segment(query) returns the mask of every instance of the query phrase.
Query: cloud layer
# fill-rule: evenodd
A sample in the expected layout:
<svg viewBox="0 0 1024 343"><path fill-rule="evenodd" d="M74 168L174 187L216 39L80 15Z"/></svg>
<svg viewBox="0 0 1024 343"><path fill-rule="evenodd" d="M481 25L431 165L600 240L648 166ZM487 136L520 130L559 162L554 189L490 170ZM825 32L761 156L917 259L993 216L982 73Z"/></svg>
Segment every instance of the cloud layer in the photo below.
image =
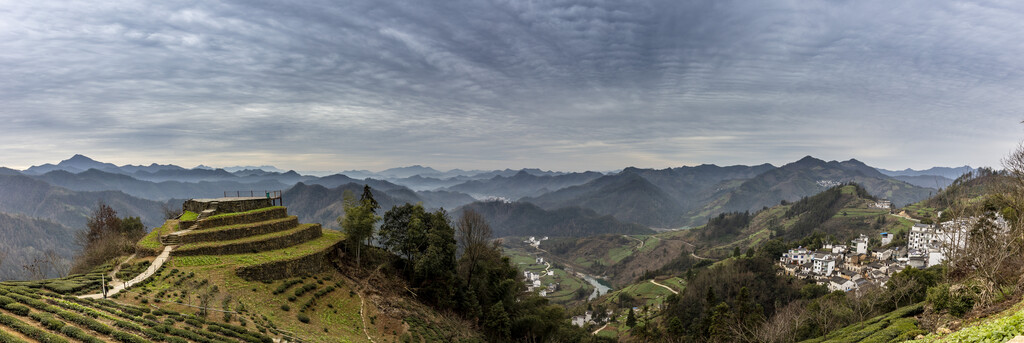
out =
<svg viewBox="0 0 1024 343"><path fill-rule="evenodd" d="M5 127L0 165L21 167L55 161L77 152L115 163L173 162L185 165L275 164L294 169L336 170L422 164L445 168L539 167L568 170L674 166L703 163L784 163L808 154L827 159L857 158L875 166L897 168L942 165L994 165L1022 136L1024 57L1024 6L1015 2L855 1L510 1L352 1L278 2L110 2L99 4L55 2L9 3L0 8L0 115Z"/></svg>

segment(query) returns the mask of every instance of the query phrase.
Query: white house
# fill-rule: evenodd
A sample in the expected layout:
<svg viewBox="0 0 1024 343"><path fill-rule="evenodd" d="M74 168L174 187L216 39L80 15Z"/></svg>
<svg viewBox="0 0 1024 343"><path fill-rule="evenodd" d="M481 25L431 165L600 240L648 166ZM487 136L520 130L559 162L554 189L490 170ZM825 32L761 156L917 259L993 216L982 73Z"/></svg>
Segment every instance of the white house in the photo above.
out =
<svg viewBox="0 0 1024 343"><path fill-rule="evenodd" d="M796 264L801 265L810 260L810 253L807 249L802 247L798 247L797 249L791 249L781 257L780 262L788 264Z"/></svg>
<svg viewBox="0 0 1024 343"><path fill-rule="evenodd" d="M908 248L912 250L925 250L935 239L935 233L932 227L928 225L917 223L911 229L908 236Z"/></svg>
<svg viewBox="0 0 1024 343"><path fill-rule="evenodd" d="M942 263L946 259L943 253L940 249L934 248L928 249L928 254L927 263L926 267L934 266Z"/></svg>
<svg viewBox="0 0 1024 343"><path fill-rule="evenodd" d="M852 240L852 245L854 245L856 249L855 251L857 255L863 254L867 254L868 239L865 235L861 234L859 238Z"/></svg>
<svg viewBox="0 0 1024 343"><path fill-rule="evenodd" d="M880 234L881 238L881 242L882 246L890 244L893 239L895 235L887 232L883 232Z"/></svg>
<svg viewBox="0 0 1024 343"><path fill-rule="evenodd" d="M836 277L829 279L826 285L830 291L835 291L840 290L846 292L855 289L857 285L855 281Z"/></svg>
<svg viewBox="0 0 1024 343"><path fill-rule="evenodd" d="M831 276L835 268L836 264L836 260L834 256L830 254L814 253L812 258L813 266L813 273L817 275Z"/></svg>
<svg viewBox="0 0 1024 343"><path fill-rule="evenodd" d="M892 249L885 249L887 250L879 251L872 251L872 256L876 259L881 261L885 261L891 259L893 253Z"/></svg>

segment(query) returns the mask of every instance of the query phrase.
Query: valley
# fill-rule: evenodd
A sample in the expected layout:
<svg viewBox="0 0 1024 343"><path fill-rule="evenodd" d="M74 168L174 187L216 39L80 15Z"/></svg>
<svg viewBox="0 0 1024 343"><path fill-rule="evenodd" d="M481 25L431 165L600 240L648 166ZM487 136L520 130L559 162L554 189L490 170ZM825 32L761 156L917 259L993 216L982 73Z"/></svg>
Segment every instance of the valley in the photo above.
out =
<svg viewBox="0 0 1024 343"><path fill-rule="evenodd" d="M767 314L750 322L765 325L792 306L809 317L823 302L846 296L849 307L862 300L849 286L884 289L889 279L903 279L907 259L898 268L876 269L900 258L916 260L905 248L923 226L948 220L950 202L960 198L979 205L1001 176L985 169L949 182L943 190L912 185L855 161L827 162L808 157L778 168L770 165L719 167L712 165L661 170L627 168L615 174L549 172L534 170L479 172L478 176L394 173L390 177L355 179L339 174L319 177L287 172L171 168L152 171L111 166L78 156L65 162L24 172L10 171L1 180L28 196L0 201L0 223L17 233L55 231L67 235L91 218L89 202L109 201L116 214L137 215L150 231L133 244L131 256L122 256L82 274L66 275L56 263L68 263L76 250L56 241L26 251L8 248L1 270L16 276L18 263L40 267L42 280L0 282L0 291L31 307L26 315L13 314L16 339L66 334L45 328L41 333L26 328L61 311L44 305L70 300L77 312L108 311L98 325L126 327L138 339L202 341L181 331L177 316L215 341L224 327L240 337L293 341L420 341L492 339L502 331L465 315L477 311L487 319L506 310L493 307L474 310L474 302L524 308L516 311L556 311L560 319L549 323L596 341L643 341L659 335L693 335L688 327L706 327L718 309L702 298ZM250 188L277 187L286 207L265 205L211 216L190 210L176 215L169 205L196 202L172 199L193 192L210 195L218 187ZM901 334L923 330L922 313L935 316L909 299L883 302L858 310L892 326L813 327L822 334L800 333L804 337L826 341L854 333L872 336L886 330ZM862 283L835 281L784 262L797 250L808 256L817 249L852 248L861 239L868 257L839 255L854 271L835 265L836 275L854 275ZM354 243L347 238L344 219L360 202L351 199L358 192L380 209L379 233ZM474 253L491 264L472 263L459 233L467 225L484 225L497 245ZM426 274L419 260L443 250L453 255L451 274ZM450 224L451 244L421 235L434 250L402 244L417 230L444 230ZM482 275L506 274L507 280L473 279L476 268L498 268ZM156 320L126 317L119 314L158 308ZM525 303L513 306L487 294L499 290ZM468 282L469 290L437 288L436 282ZM82 337L121 339L84 326ZM32 208L65 208L37 219ZM43 249L53 249L50 261L30 260ZM104 287L115 287L119 292L102 301ZM515 325L507 328L528 336L538 334ZM917 268L936 273L927 258ZM464 308L452 315L441 310L444 306ZM159 225L149 223L160 216L174 216ZM734 319L745 312L727 309Z"/></svg>

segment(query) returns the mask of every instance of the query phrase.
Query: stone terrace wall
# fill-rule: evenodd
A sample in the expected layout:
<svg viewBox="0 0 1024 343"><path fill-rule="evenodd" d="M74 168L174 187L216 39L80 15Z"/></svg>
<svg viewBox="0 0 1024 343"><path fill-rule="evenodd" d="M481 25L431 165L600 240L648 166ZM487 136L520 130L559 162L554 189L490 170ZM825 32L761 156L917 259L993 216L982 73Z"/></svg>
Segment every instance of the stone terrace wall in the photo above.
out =
<svg viewBox="0 0 1024 343"><path fill-rule="evenodd" d="M183 247L177 249L173 254L177 256L210 255L225 255L255 253L279 249L295 245L318 238L322 235L322 229L320 224L304 224L302 229L289 235L270 238L262 240L221 244L217 245L203 246L193 248Z"/></svg>
<svg viewBox="0 0 1024 343"><path fill-rule="evenodd" d="M224 217L208 218L198 221L198 229L215 228L214 227L253 223L270 220L283 218L287 217L287 209L284 207L275 207L275 208L263 211L253 213L228 215Z"/></svg>
<svg viewBox="0 0 1024 343"><path fill-rule="evenodd" d="M267 234L291 229L299 225L298 218L294 216L248 224L242 224L236 227L221 229L194 230L180 236L180 244L184 244L196 242L219 241L233 240L247 237Z"/></svg>
<svg viewBox="0 0 1024 343"><path fill-rule="evenodd" d="M274 205L272 199L268 198L239 198L235 199L229 198L222 198L220 199L202 199L198 200L194 199L187 200L183 205L183 210L199 213L209 208L214 201L218 202L217 207L217 213L222 213L243 212L266 207L270 207Z"/></svg>
<svg viewBox="0 0 1024 343"><path fill-rule="evenodd" d="M342 240L337 243L321 251L317 252L294 259L288 260L271 262L257 265L241 267L235 270L236 275L244 279L252 281L269 281L314 274L322 271L329 266L329 255L346 241Z"/></svg>

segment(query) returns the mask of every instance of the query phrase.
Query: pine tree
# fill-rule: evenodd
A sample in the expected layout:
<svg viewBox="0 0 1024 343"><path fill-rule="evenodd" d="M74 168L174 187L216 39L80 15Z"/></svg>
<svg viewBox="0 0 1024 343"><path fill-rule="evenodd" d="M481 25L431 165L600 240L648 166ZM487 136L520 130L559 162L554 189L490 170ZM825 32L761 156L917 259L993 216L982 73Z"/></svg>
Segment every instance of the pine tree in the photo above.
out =
<svg viewBox="0 0 1024 343"><path fill-rule="evenodd" d="M636 319L635 314L633 308L630 308L627 316L626 323L625 323L627 327L634 327L636 324Z"/></svg>

